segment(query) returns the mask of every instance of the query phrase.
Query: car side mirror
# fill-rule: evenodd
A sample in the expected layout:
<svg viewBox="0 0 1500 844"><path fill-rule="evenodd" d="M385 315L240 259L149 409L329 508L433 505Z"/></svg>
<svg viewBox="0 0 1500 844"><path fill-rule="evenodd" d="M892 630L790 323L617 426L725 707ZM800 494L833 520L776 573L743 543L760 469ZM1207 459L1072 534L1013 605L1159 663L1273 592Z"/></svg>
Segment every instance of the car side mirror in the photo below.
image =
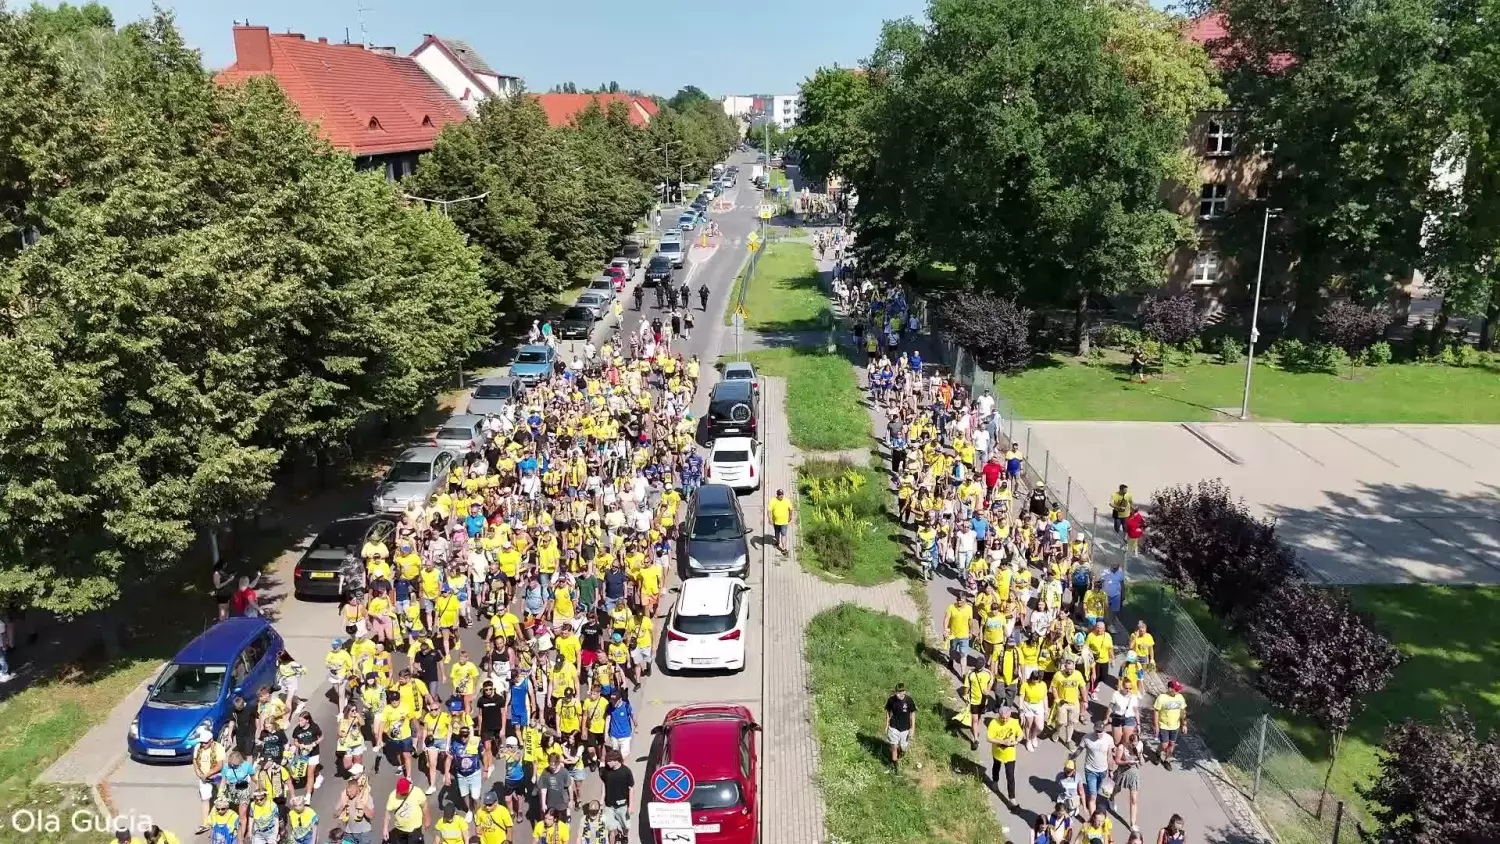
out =
<svg viewBox="0 0 1500 844"><path fill-rule="evenodd" d="M662 725L656 725L651 728L651 733L654 735L658 735L662 734L663 730Z"/></svg>

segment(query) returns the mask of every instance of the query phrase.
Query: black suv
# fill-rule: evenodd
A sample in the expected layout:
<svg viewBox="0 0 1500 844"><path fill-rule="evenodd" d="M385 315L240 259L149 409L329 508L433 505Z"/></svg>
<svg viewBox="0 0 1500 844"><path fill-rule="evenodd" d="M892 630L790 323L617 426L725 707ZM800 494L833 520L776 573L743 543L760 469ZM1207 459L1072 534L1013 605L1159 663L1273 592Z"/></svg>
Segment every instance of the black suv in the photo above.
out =
<svg viewBox="0 0 1500 844"><path fill-rule="evenodd" d="M645 273L644 284L650 287L663 282L670 284L673 276L672 259L666 255L658 254L651 258Z"/></svg>
<svg viewBox="0 0 1500 844"><path fill-rule="evenodd" d="M707 433L710 438L725 436L758 436L758 418L753 385L749 380L720 381L712 390L707 415Z"/></svg>

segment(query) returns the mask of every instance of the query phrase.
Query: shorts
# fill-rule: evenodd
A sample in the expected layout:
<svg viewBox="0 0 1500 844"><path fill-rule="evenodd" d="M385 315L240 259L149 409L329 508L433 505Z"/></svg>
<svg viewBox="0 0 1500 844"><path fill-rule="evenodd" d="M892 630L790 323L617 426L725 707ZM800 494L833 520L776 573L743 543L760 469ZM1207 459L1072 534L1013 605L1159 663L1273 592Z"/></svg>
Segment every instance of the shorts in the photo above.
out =
<svg viewBox="0 0 1500 844"><path fill-rule="evenodd" d="M1040 719L1045 720L1047 714L1041 704L1030 703L1024 700L1017 703L1019 713L1022 717L1031 716Z"/></svg>
<svg viewBox="0 0 1500 844"><path fill-rule="evenodd" d="M359 758L364 754L365 750L363 744L358 744L340 752L347 758L350 757Z"/></svg>
<svg viewBox="0 0 1500 844"><path fill-rule="evenodd" d="M789 525L773 525L775 539L780 543L787 537Z"/></svg>
<svg viewBox="0 0 1500 844"><path fill-rule="evenodd" d="M610 736L607 740L607 747L618 752L622 758L628 761L632 738L628 736L621 738Z"/></svg>
<svg viewBox="0 0 1500 844"><path fill-rule="evenodd" d="M970 640L968 637L951 639L948 646L950 658L956 660L965 659L970 650Z"/></svg>
<svg viewBox="0 0 1500 844"><path fill-rule="evenodd" d="M1097 795L1101 792L1103 782L1108 775L1108 771L1095 771L1085 770L1084 775L1084 784L1086 792L1091 796Z"/></svg>
<svg viewBox="0 0 1500 844"><path fill-rule="evenodd" d="M569 769L569 779L576 782L587 781L590 772L585 768Z"/></svg>
<svg viewBox="0 0 1500 844"><path fill-rule="evenodd" d="M596 664L599 654L595 651L589 651L585 650L580 653L580 662L583 667L591 667Z"/></svg>
<svg viewBox="0 0 1500 844"><path fill-rule="evenodd" d="M617 806L606 806L603 810L603 820L606 829L611 832L624 832L628 830L630 815L629 805L629 804Z"/></svg>
<svg viewBox="0 0 1500 844"><path fill-rule="evenodd" d="M280 689L285 695L288 701L297 697L298 681L298 677L290 677L281 680L279 684Z"/></svg>
<svg viewBox="0 0 1500 844"><path fill-rule="evenodd" d="M217 781L200 781L199 786L200 798L204 801L209 801L213 799L217 786Z"/></svg>
<svg viewBox="0 0 1500 844"><path fill-rule="evenodd" d="M1134 791L1138 791L1140 787L1140 774L1137 766L1132 765L1124 771L1117 773L1116 782L1116 790L1127 789Z"/></svg>
<svg viewBox="0 0 1500 844"><path fill-rule="evenodd" d="M1159 729L1157 732L1158 741L1162 743L1169 743L1176 742L1178 738L1179 730L1173 730Z"/></svg>
<svg viewBox="0 0 1500 844"><path fill-rule="evenodd" d="M638 648L631 651L632 659L637 665L648 665L651 660L651 650L648 648Z"/></svg>
<svg viewBox="0 0 1500 844"><path fill-rule="evenodd" d="M910 730L898 730L893 727L888 729L887 734L888 743L893 747L902 750L908 749L910 741Z"/></svg>
<svg viewBox="0 0 1500 844"><path fill-rule="evenodd" d="M483 772L480 770L468 775L459 775L455 777L458 788L459 796L479 800L483 789Z"/></svg>
<svg viewBox="0 0 1500 844"><path fill-rule="evenodd" d="M435 607L434 600L430 599L422 598L419 603L421 610L426 613L434 612Z"/></svg>
<svg viewBox="0 0 1500 844"><path fill-rule="evenodd" d="M306 759L309 771L310 770L320 765L320 754L312 754Z"/></svg>
<svg viewBox="0 0 1500 844"><path fill-rule="evenodd" d="M409 737L402 739L386 739L385 746L388 751L395 754L409 754L413 752L413 739Z"/></svg>
<svg viewBox="0 0 1500 844"><path fill-rule="evenodd" d="M986 708L984 703L972 704L972 702L969 706L970 715L982 715Z"/></svg>
<svg viewBox="0 0 1500 844"><path fill-rule="evenodd" d="M1137 717L1112 714L1110 716L1110 723L1112 727L1137 727Z"/></svg>

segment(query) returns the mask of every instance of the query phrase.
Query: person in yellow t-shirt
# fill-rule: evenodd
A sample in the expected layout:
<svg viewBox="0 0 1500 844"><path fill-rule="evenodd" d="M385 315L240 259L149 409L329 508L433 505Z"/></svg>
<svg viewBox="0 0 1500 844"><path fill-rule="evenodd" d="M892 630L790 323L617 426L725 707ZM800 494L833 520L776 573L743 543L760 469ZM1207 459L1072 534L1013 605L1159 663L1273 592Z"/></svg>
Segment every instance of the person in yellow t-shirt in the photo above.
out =
<svg viewBox="0 0 1500 844"><path fill-rule="evenodd" d="M473 699L476 693L480 670L471 660L466 649L460 648L458 652L458 660L449 669L449 682L453 687L454 693L460 696L463 700L465 712L471 712Z"/></svg>
<svg viewBox="0 0 1500 844"><path fill-rule="evenodd" d="M985 664L967 674L963 681L963 693L966 702L969 706L971 734L971 750L978 750L981 729L982 717L993 690L994 676Z"/></svg>
<svg viewBox="0 0 1500 844"><path fill-rule="evenodd" d="M1168 690L1157 696L1153 704L1153 714L1159 745L1159 756L1164 768L1171 771L1173 752L1179 736L1187 732L1187 706L1185 698L1182 693L1183 685L1175 679L1168 683Z"/></svg>
<svg viewBox="0 0 1500 844"><path fill-rule="evenodd" d="M1111 635L1107 630L1106 623L1102 620L1096 622L1085 638L1085 645L1094 656L1094 664L1090 673L1089 693L1091 697L1096 694L1098 686L1110 673L1110 667L1113 657L1114 643Z"/></svg>
<svg viewBox="0 0 1500 844"><path fill-rule="evenodd" d="M485 805L475 813L475 828L478 834L480 844L505 844L509 839L510 831L514 826L514 820L508 808L501 803L499 795L492 789L487 789L485 796Z"/></svg>
<svg viewBox="0 0 1500 844"><path fill-rule="evenodd" d="M1053 677L1049 690L1055 699L1053 718L1054 736L1071 752L1074 748L1074 721L1081 722L1081 716L1086 714L1086 710L1082 709L1082 699L1086 685L1086 680L1082 673L1076 670L1073 659L1065 659L1060 670Z"/></svg>
<svg viewBox="0 0 1500 844"><path fill-rule="evenodd" d="M443 815L434 825L436 844L468 844L470 825L466 818L458 815L455 802L449 802L444 806Z"/></svg>
<svg viewBox="0 0 1500 844"><path fill-rule="evenodd" d="M1136 629L1130 636L1129 647L1136 655L1138 663L1142 666L1143 670L1155 664L1155 641L1153 636L1149 631L1146 621L1139 620Z"/></svg>
<svg viewBox="0 0 1500 844"><path fill-rule="evenodd" d="M784 554L788 551L786 544L790 526L793 519L793 510L791 501L786 498L784 489L778 489L768 505L768 510L774 531L775 539L778 550Z"/></svg>
<svg viewBox="0 0 1500 844"><path fill-rule="evenodd" d="M1013 708L1008 704L1002 704L998 716L990 721L987 728L987 737L992 749L991 780L998 792L1001 773L1004 773L1008 800L1012 805L1016 802L1015 785L1015 776L1016 748L1021 742L1023 734L1021 724L1015 717Z"/></svg>
<svg viewBox="0 0 1500 844"><path fill-rule="evenodd" d="M382 830L381 839L396 844L413 844L422 840L421 831L431 823L426 795L414 788L412 783L406 776L397 779L395 789L388 798Z"/></svg>
<svg viewBox="0 0 1500 844"><path fill-rule="evenodd" d="M960 594L952 605L947 609L945 617L945 629L950 665L955 674L964 675L969 651L974 620L974 608L965 595Z"/></svg>
<svg viewBox="0 0 1500 844"><path fill-rule="evenodd" d="M568 824L560 819L557 812L553 810L548 810L540 821L536 823L533 829L533 841L537 844L570 844L570 833Z"/></svg>

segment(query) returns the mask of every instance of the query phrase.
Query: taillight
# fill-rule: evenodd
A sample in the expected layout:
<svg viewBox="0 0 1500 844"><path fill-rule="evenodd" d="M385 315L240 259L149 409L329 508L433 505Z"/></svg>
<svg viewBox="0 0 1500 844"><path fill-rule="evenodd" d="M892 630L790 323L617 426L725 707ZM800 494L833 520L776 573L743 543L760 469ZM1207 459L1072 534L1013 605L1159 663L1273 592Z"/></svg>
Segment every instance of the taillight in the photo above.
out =
<svg viewBox="0 0 1500 844"><path fill-rule="evenodd" d="M667 634L669 640L676 641L687 641L687 637L672 629L668 629Z"/></svg>
<svg viewBox="0 0 1500 844"><path fill-rule="evenodd" d="M722 641L739 640L741 636L740 630L734 630L720 636L719 639Z"/></svg>
<svg viewBox="0 0 1500 844"><path fill-rule="evenodd" d="M299 579L303 576L303 571L300 566L294 567L294 580Z"/></svg>
<svg viewBox="0 0 1500 844"><path fill-rule="evenodd" d="M705 464L704 473L706 478L711 477L712 473L712 464Z"/></svg>
<svg viewBox="0 0 1500 844"><path fill-rule="evenodd" d="M755 468L752 462L749 466L749 476L754 479L755 476Z"/></svg>

